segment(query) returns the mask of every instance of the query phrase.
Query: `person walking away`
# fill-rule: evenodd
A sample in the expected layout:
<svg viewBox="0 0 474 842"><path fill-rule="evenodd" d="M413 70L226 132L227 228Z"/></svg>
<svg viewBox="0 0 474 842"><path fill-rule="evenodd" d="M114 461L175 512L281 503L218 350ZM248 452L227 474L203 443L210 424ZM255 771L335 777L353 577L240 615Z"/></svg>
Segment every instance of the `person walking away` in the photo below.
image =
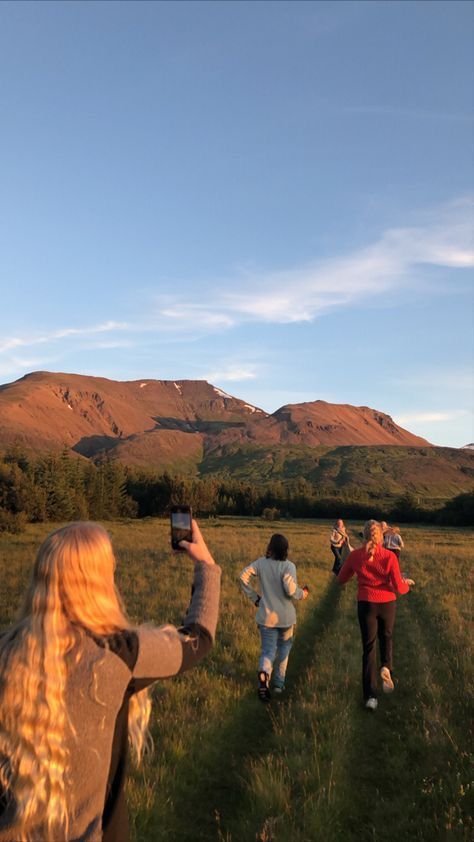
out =
<svg viewBox="0 0 474 842"><path fill-rule="evenodd" d="M330 542L331 550L334 556L334 562L332 572L337 576L344 562L345 552L349 544L349 539L342 519L337 519L333 526L330 537Z"/></svg>
<svg viewBox="0 0 474 842"><path fill-rule="evenodd" d="M261 651L258 668L258 696L263 701L269 701L271 697L269 685L273 673L273 689L276 694L283 693L289 655L293 643L296 614L293 600L307 599L309 589L298 587L296 567L288 558L289 545L285 535L275 534L270 539L265 555L243 569L238 578L243 591L252 601L258 609L256 619L261 639ZM249 584L253 577L258 577L260 586L260 594Z"/></svg>
<svg viewBox="0 0 474 842"><path fill-rule="evenodd" d="M404 548L404 544L401 536L399 527L395 526L392 526L387 528L383 536L383 546L394 553L397 557L397 558L400 563L400 553L402 548Z"/></svg>
<svg viewBox="0 0 474 842"><path fill-rule="evenodd" d="M194 564L193 594L182 626L131 625L114 582L115 559L109 535L100 525L88 522L72 523L51 533L39 549L26 597L17 621L0 636L0 842L54 842L124 842L129 839L127 810L124 795L128 737L138 763L151 740L148 731L151 703L147 687L160 678L168 678L193 667L209 651L214 637L218 612L220 572L202 537L197 522L193 521L191 543L181 542Z"/></svg>
<svg viewBox="0 0 474 842"><path fill-rule="evenodd" d="M370 520L365 523L363 531L366 544L350 553L338 576L338 581L342 586L355 574L358 581L358 616L361 633L363 650L362 669L362 682L365 705L369 710L374 710L378 707L376 641L378 636L381 664L380 673L384 693L392 692L394 688L392 675L393 663L393 631L395 619L396 593L406 594L415 583L410 579L404 579L401 575L396 555L383 547L383 536L381 524L374 520Z"/></svg>

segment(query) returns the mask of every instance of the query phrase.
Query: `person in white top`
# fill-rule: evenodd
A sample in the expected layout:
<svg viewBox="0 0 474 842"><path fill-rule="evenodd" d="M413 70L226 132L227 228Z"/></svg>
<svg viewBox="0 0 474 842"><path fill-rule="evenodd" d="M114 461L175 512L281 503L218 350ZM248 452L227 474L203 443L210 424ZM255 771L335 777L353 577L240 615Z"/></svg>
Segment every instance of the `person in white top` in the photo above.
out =
<svg viewBox="0 0 474 842"><path fill-rule="evenodd" d="M346 558L351 548L349 542L349 537L342 519L337 519L333 526L330 537L330 542L331 550L334 556L334 562L332 572L337 576L341 569Z"/></svg>
<svg viewBox="0 0 474 842"><path fill-rule="evenodd" d="M293 642L296 611L292 600L306 599L308 595L308 587L299 588L297 582L296 566L287 558L289 546L287 538L280 534L274 534L271 538L265 555L243 569L239 577L240 584L244 592L258 608L256 618L261 638L261 652L258 669L258 696L263 701L269 701L271 697L269 685L273 671L273 688L275 693L280 693L284 690L285 678L289 655ZM252 577L258 577L260 594L249 584Z"/></svg>
<svg viewBox="0 0 474 842"><path fill-rule="evenodd" d="M400 534L400 529L394 525L386 529L383 535L383 544L384 548L394 552L399 561L400 559L400 552L404 545L403 541Z"/></svg>

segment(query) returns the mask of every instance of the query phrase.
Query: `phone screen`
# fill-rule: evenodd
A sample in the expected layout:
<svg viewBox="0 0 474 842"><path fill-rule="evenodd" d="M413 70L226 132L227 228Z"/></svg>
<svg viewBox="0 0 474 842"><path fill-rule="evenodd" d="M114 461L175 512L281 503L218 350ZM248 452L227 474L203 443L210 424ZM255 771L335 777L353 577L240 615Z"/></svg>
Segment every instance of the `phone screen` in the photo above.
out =
<svg viewBox="0 0 474 842"><path fill-rule="evenodd" d="M191 507L187 506L174 506L171 510L171 545L174 550L183 550L179 545L180 540L192 541L192 514Z"/></svg>

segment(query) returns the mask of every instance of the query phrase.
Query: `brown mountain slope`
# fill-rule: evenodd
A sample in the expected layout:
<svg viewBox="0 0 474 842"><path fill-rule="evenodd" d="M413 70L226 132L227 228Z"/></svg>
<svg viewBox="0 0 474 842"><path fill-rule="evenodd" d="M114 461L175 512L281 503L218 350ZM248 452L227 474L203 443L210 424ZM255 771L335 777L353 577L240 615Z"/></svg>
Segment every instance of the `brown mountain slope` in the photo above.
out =
<svg viewBox="0 0 474 842"><path fill-rule="evenodd" d="M0 447L17 440L34 450L60 447L65 444L89 456L119 440L161 427L165 429L178 429L182 426L191 432L200 424L204 427L206 422L241 423L254 414L264 415L263 411L222 392L204 381L170 381L150 380L118 382L102 378L60 373L37 372L0 387Z"/></svg>
<svg viewBox="0 0 474 842"><path fill-rule="evenodd" d="M390 416L365 406L357 407L345 404L332 404L319 400L317 401L283 406L270 416L251 418L244 430L237 428L222 431L219 437L219 444L228 444L244 439L248 442L263 444L279 443L288 445L303 444L312 447L323 445L382 445L425 446L429 443L424 439L411 433L395 424Z"/></svg>
<svg viewBox="0 0 474 842"><path fill-rule="evenodd" d="M59 373L37 372L0 387L0 448L17 441L36 451L59 448L66 445L85 456L93 457L105 451L127 463L170 467L174 463L198 465L204 454L227 445L238 443L291 446L299 444L314 447L321 445L380 445L427 446L427 441L397 426L389 416L373 409L320 401L284 406L271 415L223 392L205 381L173 381L151 380L119 382L101 378Z"/></svg>
<svg viewBox="0 0 474 842"><path fill-rule="evenodd" d="M346 444L378 444L427 445L426 440L407 431L395 424L390 416L366 406L356 407L345 404L335 405L320 401L295 405L288 405L279 409L275 415L281 424L287 427L289 436L296 429L304 439L306 445L331 444L336 437L344 436Z"/></svg>

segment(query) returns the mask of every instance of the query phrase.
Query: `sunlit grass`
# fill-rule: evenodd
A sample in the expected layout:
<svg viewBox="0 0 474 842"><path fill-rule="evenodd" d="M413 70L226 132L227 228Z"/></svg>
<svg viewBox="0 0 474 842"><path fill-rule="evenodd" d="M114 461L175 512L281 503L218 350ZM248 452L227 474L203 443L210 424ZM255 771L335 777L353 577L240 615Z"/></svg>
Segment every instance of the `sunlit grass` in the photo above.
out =
<svg viewBox="0 0 474 842"><path fill-rule="evenodd" d="M241 518L204 520L201 528L223 570L221 617L216 644L210 656L192 673L155 685L152 730L156 748L153 758L131 772L127 792L135 842L197 842L204 839L225 842L337 842L469 839L469 722L472 718L472 648L468 642L473 617L468 577L473 534L466 530L408 527L402 529L406 547L401 566L418 583L412 593L399 600L395 633L396 693L381 700L375 716L362 708L360 683L361 655L353 582L341 591L331 575L332 558L328 546L329 523L301 521L271 522ZM259 644L252 605L239 591L236 577L243 566L263 553L273 531L285 532L290 542L290 557L297 565L300 584L310 585L310 599L298 605L297 637L290 658L286 697L264 707L255 696L255 678ZM169 552L168 522L154 519L106 524L118 553L117 579L133 621L180 622L189 600L192 571L187 556ZM19 536L0 535L0 613L3 626L12 620L27 580L36 549L52 525L30 526ZM360 524L350 524L355 547Z"/></svg>

